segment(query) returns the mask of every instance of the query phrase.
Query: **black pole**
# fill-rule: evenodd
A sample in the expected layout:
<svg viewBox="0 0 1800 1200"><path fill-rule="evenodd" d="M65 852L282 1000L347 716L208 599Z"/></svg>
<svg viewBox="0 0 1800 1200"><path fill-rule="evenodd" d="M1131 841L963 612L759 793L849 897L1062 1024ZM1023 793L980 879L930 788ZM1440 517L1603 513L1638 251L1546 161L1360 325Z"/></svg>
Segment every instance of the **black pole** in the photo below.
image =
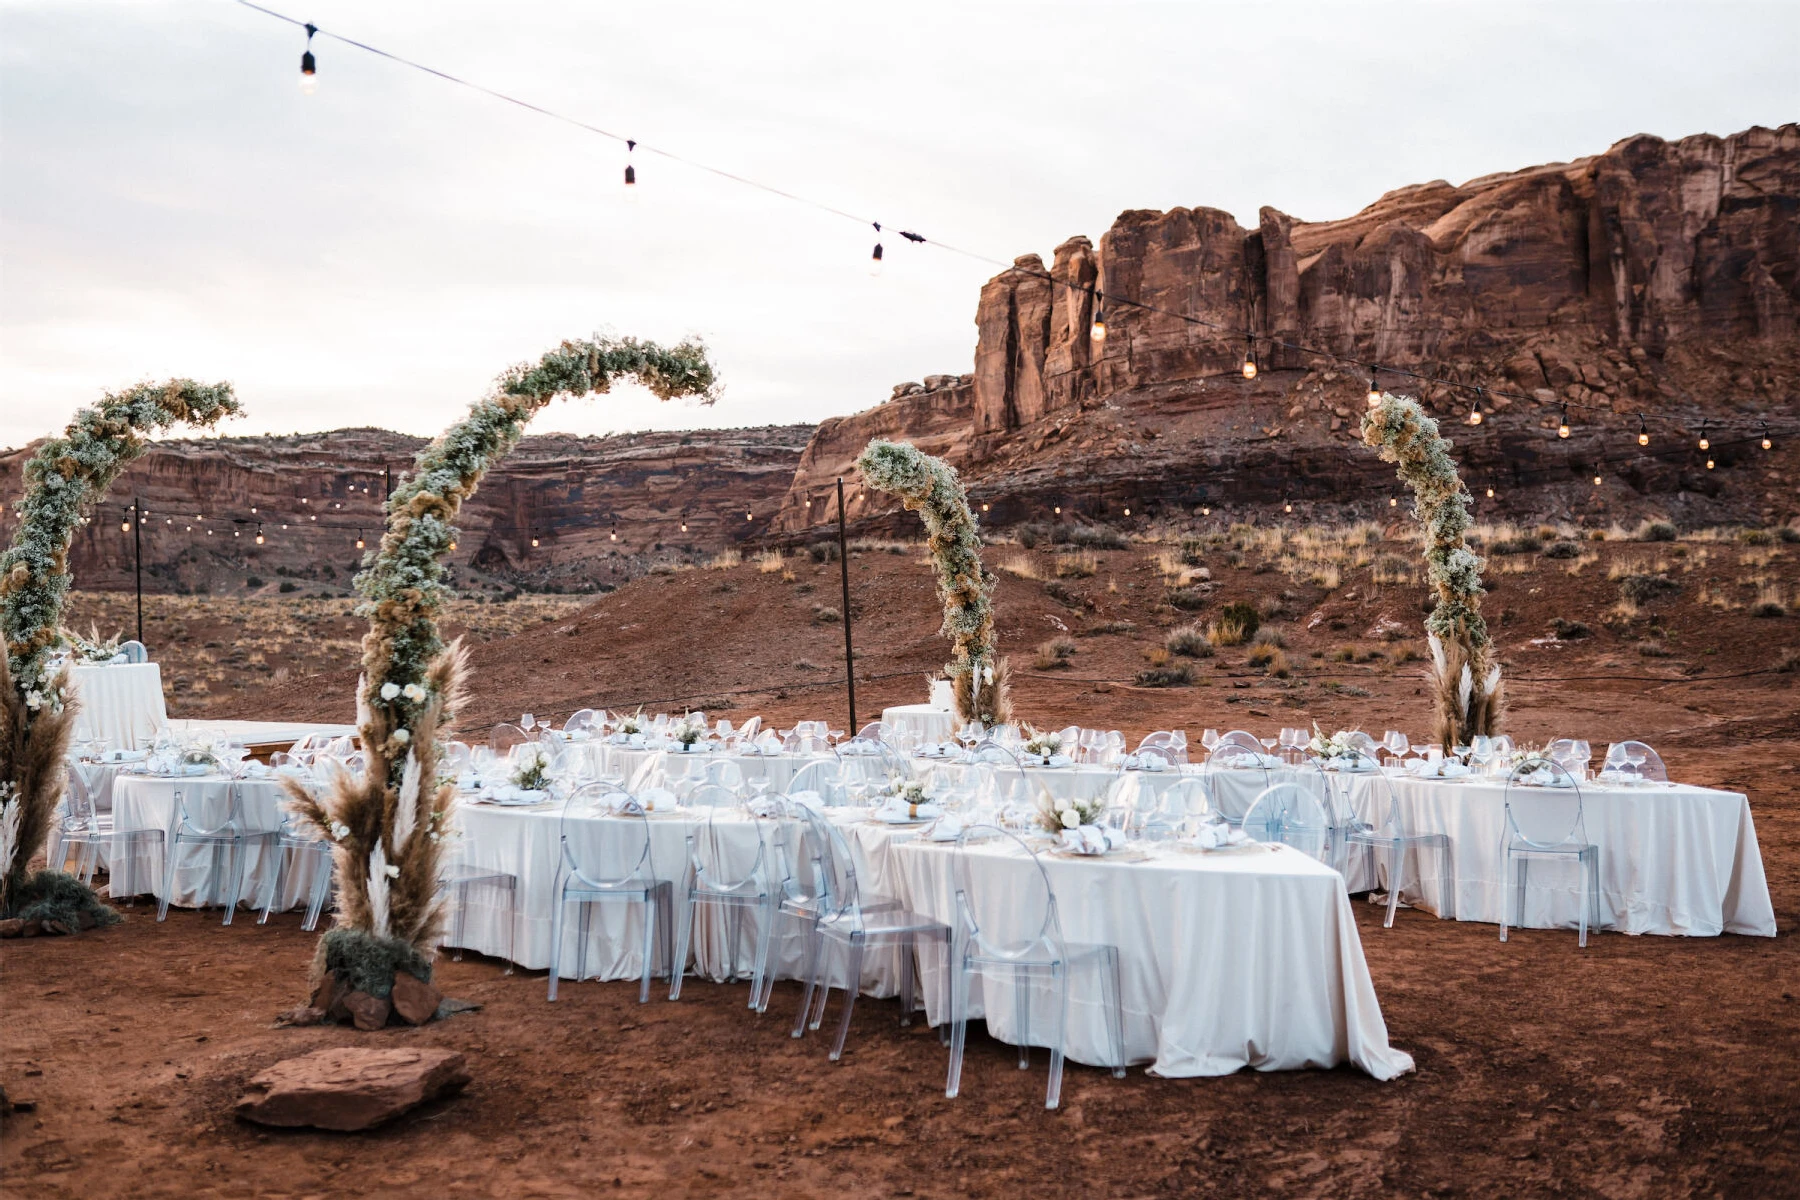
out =
<svg viewBox="0 0 1800 1200"><path fill-rule="evenodd" d="M384 499L391 499L393 486L392 481L391 466L384 464L383 470L384 480Z"/></svg>
<svg viewBox="0 0 1800 1200"><path fill-rule="evenodd" d="M141 531L142 519L141 498L134 497L132 509L133 515L134 557L135 562L136 624L137 641L143 645L143 617L141 563Z"/></svg>
<svg viewBox="0 0 1800 1200"><path fill-rule="evenodd" d="M837 480L837 494L839 505L838 536L839 541L845 639L846 675L850 721L848 729L851 736L856 736L857 724L854 685L854 664L852 634L852 616L848 569L845 501L843 480L840 476Z"/></svg>

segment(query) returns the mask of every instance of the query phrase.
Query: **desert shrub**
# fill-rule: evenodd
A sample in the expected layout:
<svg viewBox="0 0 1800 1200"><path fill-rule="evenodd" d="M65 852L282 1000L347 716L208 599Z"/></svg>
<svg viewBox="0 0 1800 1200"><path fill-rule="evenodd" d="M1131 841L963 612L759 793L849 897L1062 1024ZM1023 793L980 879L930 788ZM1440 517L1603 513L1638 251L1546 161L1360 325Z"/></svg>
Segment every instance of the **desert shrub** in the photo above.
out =
<svg viewBox="0 0 1800 1200"><path fill-rule="evenodd" d="M1778 672L1791 673L1800 668L1800 648L1789 647L1782 650L1775 667Z"/></svg>
<svg viewBox="0 0 1800 1200"><path fill-rule="evenodd" d="M1646 521L1638 532L1638 540L1652 542L1672 542L1677 540L1680 532L1673 523L1666 521Z"/></svg>
<svg viewBox="0 0 1800 1200"><path fill-rule="evenodd" d="M1169 667L1152 667L1138 672L1136 678L1136 686L1158 688L1191 686L1192 680L1191 668L1186 665Z"/></svg>
<svg viewBox="0 0 1800 1200"><path fill-rule="evenodd" d="M1083 608L1083 601L1061 582L1054 580L1045 582L1044 589L1045 593L1065 606L1071 608Z"/></svg>
<svg viewBox="0 0 1800 1200"><path fill-rule="evenodd" d="M1059 540L1069 544L1092 549L1125 549L1130 544L1120 531L1107 526L1077 524L1069 527Z"/></svg>
<svg viewBox="0 0 1800 1200"><path fill-rule="evenodd" d="M1580 547L1576 542L1565 539L1559 539L1549 543L1542 551L1544 558L1557 560L1576 559L1580 554Z"/></svg>
<svg viewBox="0 0 1800 1200"><path fill-rule="evenodd" d="M1179 551L1181 559L1184 565L1197 566L1202 562L1205 548L1204 540L1197 535L1188 534L1182 537L1180 542Z"/></svg>
<svg viewBox="0 0 1800 1200"><path fill-rule="evenodd" d="M40 870L26 877L9 898L11 909L5 917L57 925L71 933L80 930L85 916L87 925L104 927L119 923L123 918L75 877L59 871Z"/></svg>
<svg viewBox="0 0 1800 1200"><path fill-rule="evenodd" d="M298 590L298 586L290 580L283 580L279 586L278 591L283 594L291 593Z"/></svg>
<svg viewBox="0 0 1800 1200"><path fill-rule="evenodd" d="M1261 624L1261 616L1255 604L1237 600L1225 606L1214 627L1217 636L1212 639L1215 645L1239 645L1254 635Z"/></svg>
<svg viewBox="0 0 1800 1200"><path fill-rule="evenodd" d="M1041 580L1042 576L1039 572L1033 558L1026 554L1013 554L999 563L999 569L1018 578L1032 580Z"/></svg>
<svg viewBox="0 0 1800 1200"><path fill-rule="evenodd" d="M1542 547L1544 542L1534 533L1525 533L1509 538L1497 539L1489 548L1491 553L1497 555L1507 555L1538 552Z"/></svg>
<svg viewBox="0 0 1800 1200"><path fill-rule="evenodd" d="M1206 595L1198 588L1184 586L1166 589L1164 600L1174 607L1183 611L1196 611L1203 607L1206 601Z"/></svg>
<svg viewBox="0 0 1800 1200"><path fill-rule="evenodd" d="M1268 676L1276 678L1288 678L1291 674L1291 668L1285 653L1281 649L1264 645L1254 650L1249 658L1250 665L1262 667Z"/></svg>
<svg viewBox="0 0 1800 1200"><path fill-rule="evenodd" d="M1039 644L1033 666L1040 670L1067 668L1072 665L1069 660L1076 652L1078 648L1077 644L1071 637L1060 635Z"/></svg>
<svg viewBox="0 0 1800 1200"><path fill-rule="evenodd" d="M1800 529L1792 525L1779 526L1775 531L1776 538L1781 542L1791 544L1800 543Z"/></svg>
<svg viewBox="0 0 1800 1200"><path fill-rule="evenodd" d="M1167 665L1171 659L1170 653L1166 648L1155 646L1150 646L1143 649L1142 653L1146 661L1153 667L1159 667Z"/></svg>
<svg viewBox="0 0 1800 1200"><path fill-rule="evenodd" d="M1591 628L1582 622L1559 617L1552 619L1552 627L1558 639L1569 640L1584 638L1591 636Z"/></svg>
<svg viewBox="0 0 1800 1200"><path fill-rule="evenodd" d="M1043 533L1041 527L1033 524L1021 524L1016 531L1016 537L1020 545L1026 549L1034 549L1043 539Z"/></svg>
<svg viewBox="0 0 1800 1200"><path fill-rule="evenodd" d="M756 563L758 571L765 574L785 573L785 561L781 549L769 549L762 552L757 556Z"/></svg>
<svg viewBox="0 0 1800 1200"><path fill-rule="evenodd" d="M1253 644L1260 646L1268 646L1276 648L1285 648L1287 643L1281 630L1271 626L1266 626L1258 629L1252 639Z"/></svg>
<svg viewBox="0 0 1800 1200"><path fill-rule="evenodd" d="M1671 652L1663 642L1652 639L1648 639L1637 643L1636 652L1641 656L1649 658L1657 658L1668 657Z"/></svg>
<svg viewBox="0 0 1800 1200"><path fill-rule="evenodd" d="M1424 656L1416 645L1408 642L1395 647L1392 653L1394 662L1403 664L1422 660Z"/></svg>
<svg viewBox="0 0 1800 1200"><path fill-rule="evenodd" d="M1165 647L1171 654L1193 658L1210 657L1213 653L1213 646L1207 639L1205 632L1197 624L1189 623L1171 630L1167 635L1164 643Z"/></svg>
<svg viewBox="0 0 1800 1200"><path fill-rule="evenodd" d="M1739 531L1737 537L1740 544L1755 546L1764 546L1773 544L1775 540L1775 535L1767 529L1747 528Z"/></svg>
<svg viewBox="0 0 1800 1200"><path fill-rule="evenodd" d="M1087 578L1096 575L1099 566L1097 557L1091 551L1057 555L1055 562L1055 572L1058 578Z"/></svg>
<svg viewBox="0 0 1800 1200"><path fill-rule="evenodd" d="M833 624L841 621L842 615L836 607L820 605L813 608L813 624Z"/></svg>
<svg viewBox="0 0 1800 1200"><path fill-rule="evenodd" d="M1780 618L1786 615L1786 606L1777 600L1759 598L1750 608L1751 615L1760 618Z"/></svg>
<svg viewBox="0 0 1800 1200"><path fill-rule="evenodd" d="M1088 637L1130 633L1136 629L1135 623L1127 620L1114 620L1099 623L1077 631L1077 636Z"/></svg>
<svg viewBox="0 0 1800 1200"><path fill-rule="evenodd" d="M1412 582L1415 574L1414 561L1399 555L1388 553L1376 557L1371 565L1371 579L1378 584L1404 584Z"/></svg>
<svg viewBox="0 0 1800 1200"><path fill-rule="evenodd" d="M827 540L812 543L808 548L808 555L814 563L824 563L838 560L840 556L840 549L836 542Z"/></svg>
<svg viewBox="0 0 1800 1200"><path fill-rule="evenodd" d="M742 559L741 553L734 549L727 549L716 554L707 564L707 569L718 570L728 570L741 565Z"/></svg>
<svg viewBox="0 0 1800 1200"><path fill-rule="evenodd" d="M1682 586L1676 581L1663 574L1636 573L1626 575L1620 580L1619 587L1621 598L1636 604L1643 604L1678 593Z"/></svg>

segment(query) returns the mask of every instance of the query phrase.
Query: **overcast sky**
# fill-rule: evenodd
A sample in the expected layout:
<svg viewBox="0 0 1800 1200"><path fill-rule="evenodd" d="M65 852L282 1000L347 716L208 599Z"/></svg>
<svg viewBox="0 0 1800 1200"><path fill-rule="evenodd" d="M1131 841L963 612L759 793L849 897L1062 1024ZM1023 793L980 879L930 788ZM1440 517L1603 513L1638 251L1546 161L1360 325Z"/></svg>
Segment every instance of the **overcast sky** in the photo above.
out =
<svg viewBox="0 0 1800 1200"><path fill-rule="evenodd" d="M638 390L552 407L535 429L583 432L815 420L878 403L896 381L970 370L977 292L990 267L889 236L884 275L868 276L872 230L642 153L638 202L623 200L624 147L319 37L317 94L297 88L302 32L226 0L0 0L0 445L23 445L111 388L176 375L234 382L250 413L231 432L283 432L375 424L431 435L460 413L504 366L591 331L707 339L726 388L715 409L659 404ZM669 150L996 258L1042 253L1075 232L1098 237L1122 208L1221 207L1249 224L1264 203L1312 221L1347 216L1396 186L1580 157L1640 131L1671 137L1794 120L1800 3L1168 3L656 3L270 0L286 13Z"/></svg>

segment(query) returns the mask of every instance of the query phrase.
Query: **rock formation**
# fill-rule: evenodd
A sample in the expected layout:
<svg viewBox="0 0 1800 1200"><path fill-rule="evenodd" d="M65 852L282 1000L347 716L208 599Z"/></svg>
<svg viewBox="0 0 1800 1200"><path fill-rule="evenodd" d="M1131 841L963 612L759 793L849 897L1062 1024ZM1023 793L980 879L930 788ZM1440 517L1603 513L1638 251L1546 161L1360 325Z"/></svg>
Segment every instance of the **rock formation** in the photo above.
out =
<svg viewBox="0 0 1800 1200"><path fill-rule="evenodd" d="M1380 471L1361 472L1349 424L1368 376L1270 343L1297 342L1350 358L1531 395L1526 407L1491 397L1484 438L1463 437L1477 477L1498 479L1517 495L1546 483L1553 510L1598 466L1636 494L1722 498L1740 518L1760 514L1785 481L1760 476L1732 496L1702 462L1619 454L1643 413L1664 452L1705 421L1737 459L1765 416L1791 415L1800 373L1800 125L1670 141L1638 135L1595 157L1480 178L1458 186L1441 181L1396 190L1349 219L1309 223L1265 207L1254 230L1213 208L1124 211L1096 247L1083 236L1062 243L1049 266L1028 254L981 289L974 371L950 386L919 392L904 384L888 404L819 427L775 529L796 532L817 521L815 481L836 477L870 436L909 436L961 466L974 494L1046 516L1057 506L1119 516L1125 507L1299 498L1338 500L1379 486ZM1389 385L1461 417L1470 394L1389 374ZM1563 403L1604 406L1612 419L1581 409L1577 437L1543 442ZM1094 288L1145 306L1110 304L1104 341L1092 341ZM1239 375L1248 334L1258 338L1261 373L1252 383Z"/></svg>

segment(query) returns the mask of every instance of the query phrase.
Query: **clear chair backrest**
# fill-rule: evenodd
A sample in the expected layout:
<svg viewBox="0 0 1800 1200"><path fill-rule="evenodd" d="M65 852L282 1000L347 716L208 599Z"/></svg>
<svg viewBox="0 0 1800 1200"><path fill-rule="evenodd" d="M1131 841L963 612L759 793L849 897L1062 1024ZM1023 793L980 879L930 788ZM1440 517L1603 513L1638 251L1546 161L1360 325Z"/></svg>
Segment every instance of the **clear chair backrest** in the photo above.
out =
<svg viewBox="0 0 1800 1200"><path fill-rule="evenodd" d="M331 738L324 747L324 753L341 760L354 752L357 748L355 739L347 735L342 735Z"/></svg>
<svg viewBox="0 0 1800 1200"><path fill-rule="evenodd" d="M1029 779L1019 755L996 739L984 738L970 750L969 762L979 771L984 770L997 799L1002 803L1010 801L1029 801L1032 796Z"/></svg>
<svg viewBox="0 0 1800 1200"><path fill-rule="evenodd" d="M753 826L758 836L756 853L747 860L733 852L733 844L739 842L745 825L740 818L747 815L758 821L724 789L703 784L689 802L706 810L705 819L692 830L687 838L690 860L699 883L714 890L737 891L752 882L762 882L763 861L771 854L771 835L760 823Z"/></svg>
<svg viewBox="0 0 1800 1200"><path fill-rule="evenodd" d="M505 755L517 746L532 740L519 726L506 723L502 723L493 727L488 739L488 745L496 754Z"/></svg>
<svg viewBox="0 0 1800 1200"><path fill-rule="evenodd" d="M1183 763L1187 762L1187 739L1184 731L1170 731L1155 731L1145 736L1139 746L1140 753L1147 748L1155 748L1165 750L1175 762Z"/></svg>
<svg viewBox="0 0 1800 1200"><path fill-rule="evenodd" d="M1563 767L1553 761L1529 760L1514 766L1507 778L1504 795L1504 810L1511 835L1530 846L1547 848L1586 843L1582 802L1578 781Z"/></svg>
<svg viewBox="0 0 1800 1200"><path fill-rule="evenodd" d="M880 743L886 741L893 731L885 722L872 722L867 724L855 734L856 738L864 741Z"/></svg>
<svg viewBox="0 0 1800 1200"><path fill-rule="evenodd" d="M732 808L740 802L740 793L735 789L714 783L701 783L692 789L684 800L685 804L691 807L703 809Z"/></svg>
<svg viewBox="0 0 1800 1200"><path fill-rule="evenodd" d="M1061 959L1066 953L1048 874L1036 852L1018 835L992 824L978 824L965 829L956 842L952 860L952 877L957 899L959 933L973 942L983 956L1027 960ZM988 844L1009 851L999 859L981 848ZM1030 863L1028 870L1008 869L1021 858Z"/></svg>
<svg viewBox="0 0 1800 1200"><path fill-rule="evenodd" d="M735 736L741 740L754 740L762 729L762 717L758 715L750 718L738 727Z"/></svg>
<svg viewBox="0 0 1800 1200"><path fill-rule="evenodd" d="M91 831L98 828L98 820L91 793L84 773L74 760L69 760L66 765L65 807L61 826L66 832Z"/></svg>
<svg viewBox="0 0 1800 1200"><path fill-rule="evenodd" d="M1278 783L1265 789L1250 806L1242 826L1244 833L1258 841L1290 845L1316 858L1325 854L1328 820L1324 807L1313 793L1294 783Z"/></svg>
<svg viewBox="0 0 1800 1200"><path fill-rule="evenodd" d="M838 760L834 757L829 759L819 759L805 764L796 773L786 789L788 795L793 796L809 791L817 794L823 804L830 805L840 803L842 798L842 782Z"/></svg>
<svg viewBox="0 0 1800 1200"><path fill-rule="evenodd" d="M441 760L446 771L453 774L459 774L472 768L472 752L470 746L460 741L448 742Z"/></svg>
<svg viewBox="0 0 1800 1200"><path fill-rule="evenodd" d="M726 759L714 759L706 764L703 776L705 784L727 789L740 795L744 788L744 778L742 769L737 763Z"/></svg>
<svg viewBox="0 0 1800 1200"><path fill-rule="evenodd" d="M1184 775L1160 793L1155 802L1156 810L1171 819L1191 825L1212 820L1218 815L1206 778L1202 775Z"/></svg>
<svg viewBox="0 0 1800 1200"><path fill-rule="evenodd" d="M1656 751L1643 741L1628 740L1609 745L1604 769L1628 776L1636 776L1649 780L1667 782L1668 776L1664 763Z"/></svg>
<svg viewBox="0 0 1800 1200"><path fill-rule="evenodd" d="M611 814L603 801L620 793L609 783L590 783L576 789L564 804L558 826L563 862L583 884L594 887L624 889L655 882L649 822L645 812Z"/></svg>
<svg viewBox="0 0 1800 1200"><path fill-rule="evenodd" d="M1240 742L1222 738L1208 755L1203 765L1208 770L1231 769L1263 769L1266 776L1267 770L1262 763L1262 748L1258 745L1254 747L1247 746Z"/></svg>
<svg viewBox="0 0 1800 1200"><path fill-rule="evenodd" d="M1328 825L1341 828L1351 823L1355 816L1349 776L1326 772L1317 761L1307 760L1283 767L1284 782L1298 788L1313 797L1324 812Z"/></svg>
<svg viewBox="0 0 1800 1200"><path fill-rule="evenodd" d="M860 897L853 859L847 843L835 825L820 811L802 804L794 804L793 810L803 826L803 854L820 874L817 883L826 913L839 919L861 921Z"/></svg>
<svg viewBox="0 0 1800 1200"><path fill-rule="evenodd" d="M226 802L223 811L223 819L215 823L204 825L196 819L205 815L190 808L185 789L177 789L174 793L178 830L182 833L198 837L237 837L251 831L247 819L242 787L234 782L225 786Z"/></svg>
<svg viewBox="0 0 1800 1200"><path fill-rule="evenodd" d="M1592 745L1584 740L1569 738L1553 739L1546 747L1544 754L1565 768L1579 779L1592 759Z"/></svg>
<svg viewBox="0 0 1800 1200"><path fill-rule="evenodd" d="M125 655L127 663L134 664L142 664L149 661L147 649L141 642L134 640L129 640L120 644L119 651Z"/></svg>
<svg viewBox="0 0 1800 1200"><path fill-rule="evenodd" d="M572 713L563 725L563 733L594 732L604 723L600 711L589 708L584 708Z"/></svg>
<svg viewBox="0 0 1800 1200"><path fill-rule="evenodd" d="M1144 768L1146 764L1153 761L1160 764L1163 769L1176 769L1185 761L1185 755L1178 756L1175 748L1164 745L1141 745L1135 754L1139 767Z"/></svg>
<svg viewBox="0 0 1800 1200"><path fill-rule="evenodd" d="M1216 754L1219 748L1230 745L1239 747L1260 754L1263 750L1261 743L1255 734L1245 730L1231 730L1221 736L1213 748L1212 753Z"/></svg>
<svg viewBox="0 0 1800 1200"><path fill-rule="evenodd" d="M1350 746L1369 758L1378 760L1379 745L1374 737L1365 731L1359 730L1352 730L1346 736L1346 741Z"/></svg>

